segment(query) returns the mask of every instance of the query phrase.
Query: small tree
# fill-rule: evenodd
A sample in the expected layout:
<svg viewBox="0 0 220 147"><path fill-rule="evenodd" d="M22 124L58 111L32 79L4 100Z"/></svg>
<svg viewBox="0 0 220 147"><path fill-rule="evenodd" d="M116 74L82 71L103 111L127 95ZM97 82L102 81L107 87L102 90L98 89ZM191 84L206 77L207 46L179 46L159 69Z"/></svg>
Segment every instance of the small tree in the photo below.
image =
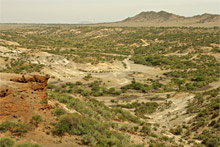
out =
<svg viewBox="0 0 220 147"><path fill-rule="evenodd" d="M58 116L64 115L66 112L64 109L60 108L59 108L55 110L55 114Z"/></svg>

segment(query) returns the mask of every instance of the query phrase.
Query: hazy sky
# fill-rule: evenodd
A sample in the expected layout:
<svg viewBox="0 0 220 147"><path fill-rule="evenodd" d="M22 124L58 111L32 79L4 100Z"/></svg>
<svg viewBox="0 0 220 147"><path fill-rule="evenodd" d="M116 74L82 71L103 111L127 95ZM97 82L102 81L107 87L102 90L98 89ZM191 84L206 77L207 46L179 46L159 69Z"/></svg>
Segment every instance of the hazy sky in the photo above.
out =
<svg viewBox="0 0 220 147"><path fill-rule="evenodd" d="M130 16L133 16L143 11L158 11L162 10L166 11L180 15L187 16L191 16L206 13L210 13L219 14L220 6L220 0L0 0L0 23L77 23L82 21L101 22L106 22L117 21L122 20Z"/></svg>

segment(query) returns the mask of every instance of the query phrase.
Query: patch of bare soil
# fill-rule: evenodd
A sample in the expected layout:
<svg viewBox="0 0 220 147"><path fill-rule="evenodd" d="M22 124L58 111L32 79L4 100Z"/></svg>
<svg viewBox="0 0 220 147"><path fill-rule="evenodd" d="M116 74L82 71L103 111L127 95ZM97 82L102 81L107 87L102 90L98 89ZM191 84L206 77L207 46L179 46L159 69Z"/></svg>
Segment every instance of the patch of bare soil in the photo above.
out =
<svg viewBox="0 0 220 147"><path fill-rule="evenodd" d="M146 40L142 39L140 40L143 42L142 46L146 46L150 45Z"/></svg>
<svg viewBox="0 0 220 147"><path fill-rule="evenodd" d="M133 77L129 76L131 75L135 72L137 72L141 75L140 79L147 78L145 79L150 78L154 79L157 76L162 76L162 74L166 71L163 71L158 68L150 67L142 65L136 64L129 60L129 57L123 61L126 66L126 69L121 62L117 61L113 63L98 63L97 65L93 65L89 63L85 64L80 63L76 63L72 61L68 60L64 57L59 55L54 55L49 53L43 52L38 52L33 54L35 55L29 59L33 63L39 63L45 65L44 69L40 72L47 74L63 81L76 80L78 80L82 78L88 74L91 73L93 77L103 79L104 81L107 85L107 87L120 87L124 85L129 84Z"/></svg>
<svg viewBox="0 0 220 147"><path fill-rule="evenodd" d="M156 112L150 115L146 115L151 119L149 121L152 123L158 123L162 126L165 126L170 129L171 128L180 124L180 122L186 122L191 119L192 116L190 116L186 115L186 108L188 104L189 101L193 99L194 95L186 93L178 93L173 97L168 100L172 102L172 103L170 107L164 110Z"/></svg>
<svg viewBox="0 0 220 147"><path fill-rule="evenodd" d="M194 95L187 93L178 93L169 99L168 100L172 102L170 107L160 111L158 111L152 114L148 115L146 115L149 119L148 121L153 124L159 124L160 129L158 130L164 130L165 132L164 136L165 135L172 138L172 137L174 138L176 143L179 143L180 140L182 140L181 144L186 144L183 146L191 146L189 145L188 145L186 140L185 140L180 136L170 133L170 129L176 127L180 125L189 122L192 118L196 117L195 116L187 114L186 111L187 110L186 108L188 104L188 102L192 100L194 96Z"/></svg>
<svg viewBox="0 0 220 147"><path fill-rule="evenodd" d="M16 42L6 40L0 39L0 43L6 44L7 45L20 46L20 44Z"/></svg>

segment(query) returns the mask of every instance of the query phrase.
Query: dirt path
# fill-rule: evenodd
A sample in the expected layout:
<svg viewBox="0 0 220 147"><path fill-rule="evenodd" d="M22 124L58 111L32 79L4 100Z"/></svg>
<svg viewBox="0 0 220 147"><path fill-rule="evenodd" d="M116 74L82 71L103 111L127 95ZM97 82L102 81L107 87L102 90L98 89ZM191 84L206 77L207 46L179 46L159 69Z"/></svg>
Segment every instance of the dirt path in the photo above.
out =
<svg viewBox="0 0 220 147"><path fill-rule="evenodd" d="M126 67L125 71L130 71L131 69L131 67L129 61L130 55L129 58L124 59L123 61L126 65Z"/></svg>
<svg viewBox="0 0 220 147"><path fill-rule="evenodd" d="M140 40L143 42L142 46L146 46L150 45L146 40L142 39Z"/></svg>
<svg viewBox="0 0 220 147"><path fill-rule="evenodd" d="M67 106L67 105L64 104L59 102L60 101L54 100L50 101L52 100L48 100L48 104L54 106L57 104L60 104L58 105L68 113L77 113L81 115L79 112L73 109L69 109Z"/></svg>

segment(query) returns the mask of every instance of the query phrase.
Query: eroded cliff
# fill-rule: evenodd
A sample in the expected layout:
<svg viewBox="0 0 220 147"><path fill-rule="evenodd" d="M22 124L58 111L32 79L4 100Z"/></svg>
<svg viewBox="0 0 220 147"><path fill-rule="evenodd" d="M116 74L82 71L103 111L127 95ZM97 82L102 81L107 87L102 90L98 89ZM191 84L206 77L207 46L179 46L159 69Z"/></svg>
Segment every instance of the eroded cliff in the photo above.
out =
<svg viewBox="0 0 220 147"><path fill-rule="evenodd" d="M29 121L31 117L35 114L41 113L46 109L51 107L47 104L47 82L49 78L49 77L34 75L24 75L12 74L0 73L0 121L9 120L16 120Z"/></svg>

